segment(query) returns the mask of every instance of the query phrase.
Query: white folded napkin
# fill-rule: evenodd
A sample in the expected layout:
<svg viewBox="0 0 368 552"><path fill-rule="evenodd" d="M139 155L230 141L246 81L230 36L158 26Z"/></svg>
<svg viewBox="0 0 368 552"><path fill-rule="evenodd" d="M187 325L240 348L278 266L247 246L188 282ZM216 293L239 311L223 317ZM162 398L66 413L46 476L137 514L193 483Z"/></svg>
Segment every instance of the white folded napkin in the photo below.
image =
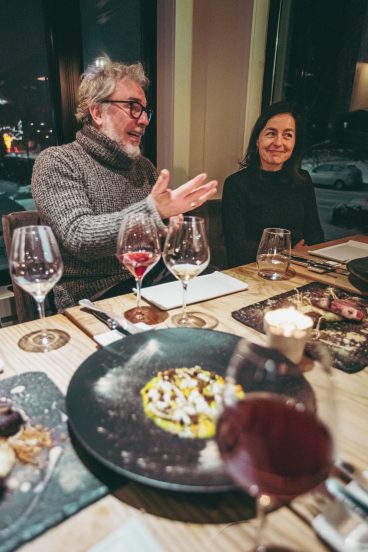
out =
<svg viewBox="0 0 368 552"><path fill-rule="evenodd" d="M187 294L187 304L199 302L248 289L248 284L223 273L216 271L216 272L198 277L189 282ZM181 306L183 295L181 281L175 281L169 283L143 288L141 294L144 299L155 305L162 310L169 310Z"/></svg>
<svg viewBox="0 0 368 552"><path fill-rule="evenodd" d="M94 336L93 338L97 343L103 347L104 347L122 339L126 336L125 335L116 330L110 330L110 331L99 334Z"/></svg>
<svg viewBox="0 0 368 552"><path fill-rule="evenodd" d="M355 259L362 258L368 256L368 244L361 242L353 240L348 241L334 246L323 247L319 249L313 250L309 250L308 253L321 257L340 262L346 262Z"/></svg>
<svg viewBox="0 0 368 552"><path fill-rule="evenodd" d="M119 332L119 330L110 330L110 331L95 335L93 338L97 343L103 347L109 345L114 342L122 339L126 337L123 333ZM138 323L134 324L126 321L120 317L116 319L123 325L132 335L145 331L153 330L153 326L148 325L144 323ZM1 372L1 365L0 367L0 374Z"/></svg>
<svg viewBox="0 0 368 552"><path fill-rule="evenodd" d="M329 503L322 513L316 516L312 522L312 526L318 535L334 550L338 552L362 552L368 550L368 524L363 518L350 510L341 502L334 500Z"/></svg>
<svg viewBox="0 0 368 552"><path fill-rule="evenodd" d="M122 527L114 532L91 548L88 552L163 552L162 548L159 544L139 520L133 519L129 521Z"/></svg>

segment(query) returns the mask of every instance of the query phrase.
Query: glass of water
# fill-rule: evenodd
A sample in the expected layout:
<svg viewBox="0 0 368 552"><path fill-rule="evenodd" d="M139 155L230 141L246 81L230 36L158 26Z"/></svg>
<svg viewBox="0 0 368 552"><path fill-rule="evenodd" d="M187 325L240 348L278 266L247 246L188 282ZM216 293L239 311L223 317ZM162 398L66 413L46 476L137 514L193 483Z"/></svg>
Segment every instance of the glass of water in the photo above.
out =
<svg viewBox="0 0 368 552"><path fill-rule="evenodd" d="M279 280L284 278L289 267L291 251L291 233L289 230L280 228L267 228L263 230L262 237L258 249L257 256L258 274L265 279L274 280Z"/></svg>

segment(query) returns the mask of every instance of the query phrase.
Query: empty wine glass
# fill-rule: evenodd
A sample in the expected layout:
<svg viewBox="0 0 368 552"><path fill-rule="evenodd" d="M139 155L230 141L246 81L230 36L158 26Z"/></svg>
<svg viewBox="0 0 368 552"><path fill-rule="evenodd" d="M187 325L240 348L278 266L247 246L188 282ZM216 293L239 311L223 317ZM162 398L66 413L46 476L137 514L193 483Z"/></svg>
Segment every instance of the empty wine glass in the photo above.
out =
<svg viewBox="0 0 368 552"><path fill-rule="evenodd" d="M332 429L335 422L335 413L330 374L330 360L326 347L316 342L310 350L310 370L303 374L299 367L275 349L266 348L241 339L227 369L224 396L224 409L218 420L216 437L220 452L227 470L236 483L250 495L256 497L257 513L259 520L257 540L255 550L285 550L285 548L269 545L263 531L266 513L276 507L287 503L297 496L313 489L327 477L334 460L334 442ZM244 392L244 396L235 388L234 384L240 385Z"/></svg>
<svg viewBox="0 0 368 552"><path fill-rule="evenodd" d="M205 269L208 265L210 257L210 253L204 219L201 217L179 215L171 217L163 251L163 259L167 267L177 279L181 281L183 289L183 301L182 312L171 317L171 320L174 325L180 327L191 327L212 328L216 326L218 322L216 318L201 312L187 312L186 308L188 283Z"/></svg>
<svg viewBox="0 0 368 552"><path fill-rule="evenodd" d="M47 293L51 290L61 277L63 269L63 264L58 245L51 228L47 226L26 226L15 229L12 240L9 262L11 275L16 284L33 297L36 302L39 315L43 323L43 328L22 337L18 343L19 347L29 352L47 352L59 348L69 341L70 337L67 333L61 330L47 328L46 324L44 303Z"/></svg>
<svg viewBox="0 0 368 552"><path fill-rule="evenodd" d="M280 228L266 228L263 231L261 240L258 249L256 258L258 267L258 274L265 279L278 280L285 278L290 263L291 247L291 233L289 230Z"/></svg>
<svg viewBox="0 0 368 552"><path fill-rule="evenodd" d="M147 213L142 211L129 214L124 219L121 225L118 237L116 255L121 264L125 266L134 277L136 282L137 296L137 306L124 312L124 316L133 323L141 322L152 323L153 315L157 309L155 309L151 306L141 306L141 289L142 279L147 273L159 260L161 255L159 237L156 225L154 219Z"/></svg>

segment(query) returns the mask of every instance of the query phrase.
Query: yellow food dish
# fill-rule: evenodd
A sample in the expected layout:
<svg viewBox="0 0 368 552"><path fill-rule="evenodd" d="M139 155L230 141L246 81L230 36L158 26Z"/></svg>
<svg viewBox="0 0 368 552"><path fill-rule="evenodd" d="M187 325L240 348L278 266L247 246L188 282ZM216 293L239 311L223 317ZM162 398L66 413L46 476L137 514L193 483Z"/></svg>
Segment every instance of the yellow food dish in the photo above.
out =
<svg viewBox="0 0 368 552"><path fill-rule="evenodd" d="M225 383L223 377L213 372L202 369L199 365L189 368L185 367L179 368L173 368L160 372L145 385L141 391L144 412L157 426L164 430L182 437L201 438L210 438L214 436L216 429L216 420L222 408L222 396ZM245 394L239 386L235 393L241 397Z"/></svg>

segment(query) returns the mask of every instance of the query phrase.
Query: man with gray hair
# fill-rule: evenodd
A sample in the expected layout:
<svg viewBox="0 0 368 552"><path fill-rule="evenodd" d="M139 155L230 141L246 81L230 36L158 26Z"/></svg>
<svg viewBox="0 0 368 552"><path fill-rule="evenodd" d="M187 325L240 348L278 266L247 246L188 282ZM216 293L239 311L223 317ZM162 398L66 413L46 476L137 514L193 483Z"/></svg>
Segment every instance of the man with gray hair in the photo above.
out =
<svg viewBox="0 0 368 552"><path fill-rule="evenodd" d="M152 116L152 110L148 107L145 92L149 82L140 63L130 65L113 62L106 55L90 66L82 77L76 117L83 126L72 143L46 149L39 155L34 166L32 181L32 193L43 222L51 226L59 243L64 263L64 275L54 289L55 302L59 311L76 304L82 298L96 299L109 294L109 290L114 289L116 294L131 290L130 273L121 267L115 256L117 236L122 221L128 213L144 210L153 217L159 229L164 229L163 219L188 211L201 205L216 192L217 181L206 182L207 175L202 173L173 191L169 187L170 172L165 169L158 174L152 163L140 153L141 140Z"/></svg>

